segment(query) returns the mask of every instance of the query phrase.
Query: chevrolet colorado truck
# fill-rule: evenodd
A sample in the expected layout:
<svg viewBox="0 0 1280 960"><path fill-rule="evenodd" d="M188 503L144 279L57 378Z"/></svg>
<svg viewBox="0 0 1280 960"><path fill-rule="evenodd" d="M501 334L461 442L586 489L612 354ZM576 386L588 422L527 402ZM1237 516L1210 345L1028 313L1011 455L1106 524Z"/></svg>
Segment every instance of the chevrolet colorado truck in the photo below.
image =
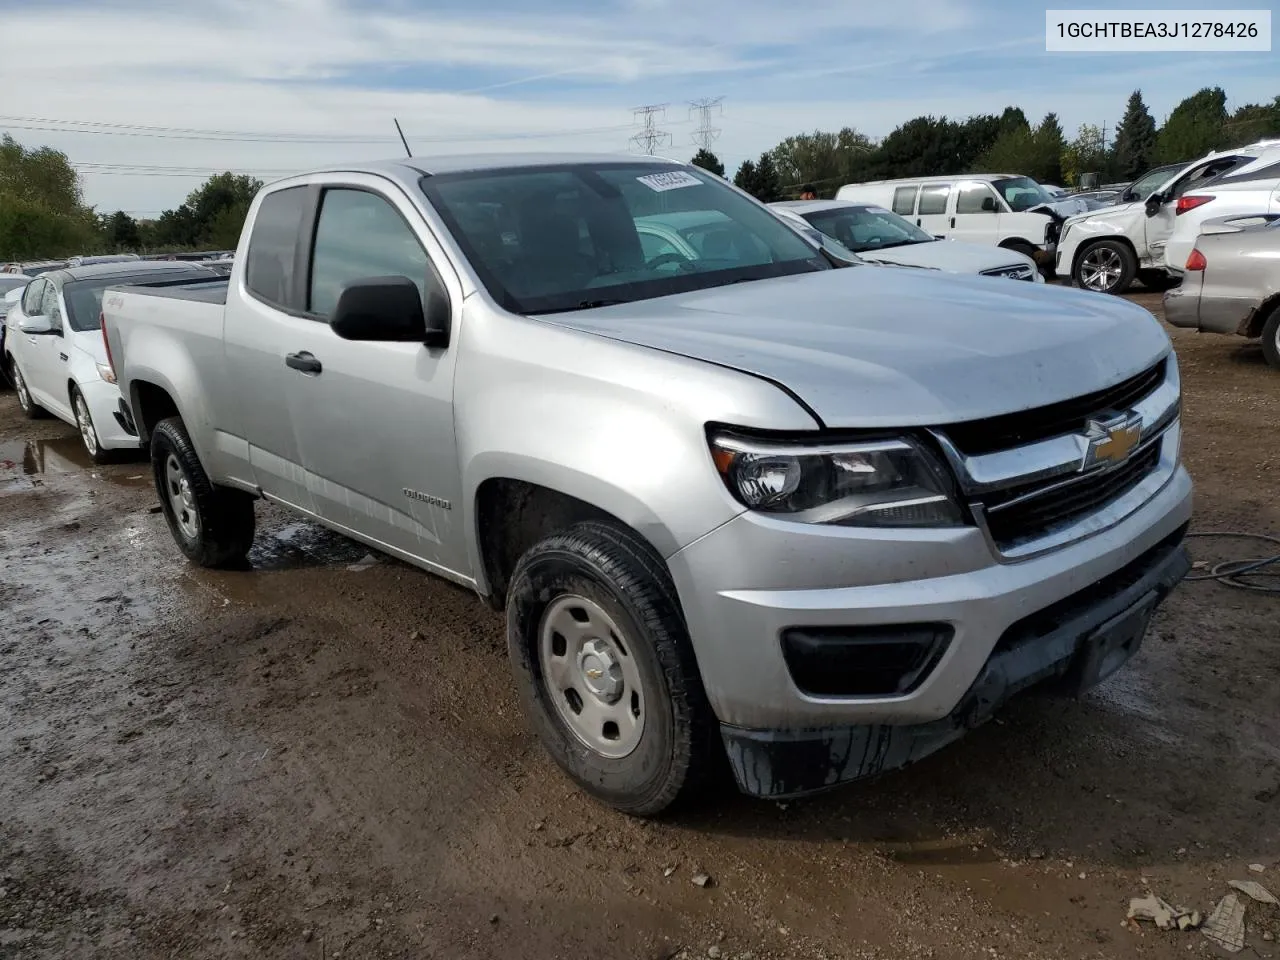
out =
<svg viewBox="0 0 1280 960"><path fill-rule="evenodd" d="M629 814L655 815L692 793L727 760L741 790L756 797L789 798L903 766L952 741L1021 690L1043 684L1079 693L1113 673L1137 651L1154 610L1190 567L1182 541L1191 515L1192 484L1180 461L1180 372L1168 338L1151 314L1129 302L1043 285L835 263L753 198L699 168L652 158L526 155L410 159L322 170L268 184L254 199L229 276L174 289L114 288L103 297L102 331L129 414L149 448L161 506L180 551L196 565L242 564L255 534L254 501L271 500L379 550L471 588L506 615L509 659L529 721L556 762L587 792Z"/></svg>

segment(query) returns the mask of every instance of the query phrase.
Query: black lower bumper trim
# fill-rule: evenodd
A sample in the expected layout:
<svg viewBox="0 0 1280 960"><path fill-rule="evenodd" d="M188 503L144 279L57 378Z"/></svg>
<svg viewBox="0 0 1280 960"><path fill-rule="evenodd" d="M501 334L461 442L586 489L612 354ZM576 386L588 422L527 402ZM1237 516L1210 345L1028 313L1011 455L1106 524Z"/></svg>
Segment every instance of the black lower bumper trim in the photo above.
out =
<svg viewBox="0 0 1280 960"><path fill-rule="evenodd" d="M1184 546L1185 526L1124 567L1087 588L1013 625L1003 634L977 678L947 718L920 725L874 725L782 731L757 731L722 724L721 735L740 790L749 795L777 800L812 793L907 766L939 750L986 721L1013 696L1033 686L1056 683L1063 692L1079 696L1131 659L1138 649L1151 613L1190 569L1191 561Z"/></svg>
<svg viewBox="0 0 1280 960"><path fill-rule="evenodd" d="M118 403L118 409L112 413L118 425L131 436L138 436L137 429L130 412L122 398Z"/></svg>

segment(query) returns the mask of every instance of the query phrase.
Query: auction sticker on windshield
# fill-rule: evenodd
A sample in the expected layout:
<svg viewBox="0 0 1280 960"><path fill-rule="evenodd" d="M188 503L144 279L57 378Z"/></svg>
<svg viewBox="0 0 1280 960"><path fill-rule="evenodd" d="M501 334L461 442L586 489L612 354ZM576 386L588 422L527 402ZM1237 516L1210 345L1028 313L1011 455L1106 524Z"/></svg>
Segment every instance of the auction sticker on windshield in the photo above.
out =
<svg viewBox="0 0 1280 960"><path fill-rule="evenodd" d="M695 177L683 171L672 171L638 177L637 180L656 192L664 192L669 190L702 185L702 181Z"/></svg>

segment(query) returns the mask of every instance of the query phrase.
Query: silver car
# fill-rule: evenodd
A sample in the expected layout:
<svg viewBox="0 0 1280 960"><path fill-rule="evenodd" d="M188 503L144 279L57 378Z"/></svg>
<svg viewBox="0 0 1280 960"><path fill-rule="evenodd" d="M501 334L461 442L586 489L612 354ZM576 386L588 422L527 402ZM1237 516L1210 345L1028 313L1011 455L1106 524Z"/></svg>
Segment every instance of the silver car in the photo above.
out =
<svg viewBox="0 0 1280 960"><path fill-rule="evenodd" d="M1164 293L1165 319L1174 326L1262 339L1263 353L1268 363L1280 370L1280 214L1222 217L1206 221L1187 261L1181 286Z"/></svg>

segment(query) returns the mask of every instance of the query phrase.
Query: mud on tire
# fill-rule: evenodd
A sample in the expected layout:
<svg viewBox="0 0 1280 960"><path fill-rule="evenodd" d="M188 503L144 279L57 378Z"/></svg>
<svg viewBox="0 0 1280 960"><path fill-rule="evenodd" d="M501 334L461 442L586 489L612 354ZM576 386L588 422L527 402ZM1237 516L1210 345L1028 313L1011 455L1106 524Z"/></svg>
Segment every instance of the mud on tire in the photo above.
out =
<svg viewBox="0 0 1280 960"><path fill-rule="evenodd" d="M244 492L213 484L201 465L180 418L172 417L159 422L152 432L150 449L154 478L162 509L176 543L188 559L200 566L217 568L241 566L253 542L255 527L253 497Z"/></svg>
<svg viewBox="0 0 1280 960"><path fill-rule="evenodd" d="M687 798L695 789L713 782L724 763L718 728L705 693L673 586L660 559L644 541L623 527L587 521L537 543L521 557L513 574L506 607L508 651L527 717L555 762L589 794L621 811L636 816L655 816ZM625 730L610 742L607 735L610 720L604 719L605 740L595 740L588 715L574 717L574 703L602 719L621 709L640 713L640 732ZM616 667L620 702L610 706L597 696L588 677L604 663L606 673ZM583 626L580 634L569 621L558 648L555 626L567 611ZM597 643L605 660L590 659ZM574 643L588 645L573 658ZM598 632L603 639L583 639Z"/></svg>

